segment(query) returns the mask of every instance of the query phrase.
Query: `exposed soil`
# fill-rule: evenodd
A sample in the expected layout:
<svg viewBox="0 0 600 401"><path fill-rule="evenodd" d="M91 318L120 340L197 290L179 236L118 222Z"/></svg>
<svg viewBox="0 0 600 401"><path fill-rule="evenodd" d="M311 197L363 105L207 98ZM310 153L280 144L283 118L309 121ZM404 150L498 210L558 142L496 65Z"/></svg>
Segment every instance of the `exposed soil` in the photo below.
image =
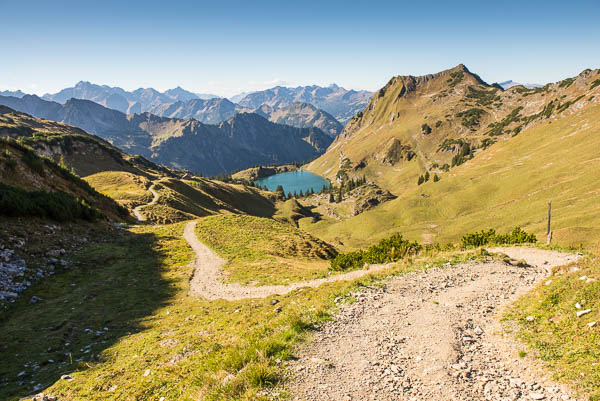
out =
<svg viewBox="0 0 600 401"><path fill-rule="evenodd" d="M498 310L548 275L550 268L576 261L579 256L529 248L496 248L489 251L505 253L516 260L525 260L532 266L520 267L498 261L483 263L466 263L453 268L435 269L395 277L383 288L369 288L355 294L356 302L342 304L335 319L316 332L313 339L299 350L300 359L290 363L291 383L288 390L295 400L575 400L568 390L549 380L539 366L533 366L528 357L520 358L519 351L525 349L508 335L503 335L498 320Z"/></svg>
<svg viewBox="0 0 600 401"><path fill-rule="evenodd" d="M286 294L296 289L306 287L318 287L324 283L345 280L352 280L388 267L387 265L371 265L369 269L358 270L309 281L294 283L287 285L245 286L237 283L225 284L222 279L222 267L226 262L198 240L194 230L196 223L192 221L186 224L184 231L184 237L196 254L196 258L193 263L195 268L190 284L190 295L201 297L211 300L217 299L236 300L251 298L264 298L275 294L280 295Z"/></svg>
<svg viewBox="0 0 600 401"><path fill-rule="evenodd" d="M149 187L149 191L153 194L153 199L148 203L143 205L137 206L137 207L133 209L133 213L137 220L141 222L146 221L146 216L143 215L141 211L142 208L156 204L159 198L159 194L155 191L154 187L154 183Z"/></svg>

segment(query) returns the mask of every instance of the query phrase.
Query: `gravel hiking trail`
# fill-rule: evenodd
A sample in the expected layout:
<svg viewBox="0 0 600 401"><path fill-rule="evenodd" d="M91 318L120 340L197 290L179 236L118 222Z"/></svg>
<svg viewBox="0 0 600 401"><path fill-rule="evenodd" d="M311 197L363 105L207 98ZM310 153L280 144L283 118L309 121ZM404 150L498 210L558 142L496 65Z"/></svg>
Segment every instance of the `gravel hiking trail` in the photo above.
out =
<svg viewBox="0 0 600 401"><path fill-rule="evenodd" d="M324 283L345 280L352 280L388 267L388 265L371 265L369 269L359 270L318 279L285 285L247 286L235 283L225 284L221 276L222 268L226 262L198 240L194 230L197 222L193 221L186 224L183 237L194 250L196 257L194 261L194 272L190 282L190 295L204 298L209 300L222 299L231 301L249 298L263 298L273 295L283 295L300 288L307 287L318 287Z"/></svg>
<svg viewBox="0 0 600 401"><path fill-rule="evenodd" d="M141 213L141 209L146 207L149 206L156 204L159 198L159 194L155 191L154 186L155 188L155 183L151 183L153 184L149 187L149 191L153 194L153 198L149 203L138 206L133 209L133 213L134 215L138 221L143 222L147 220L145 216Z"/></svg>
<svg viewBox="0 0 600 401"><path fill-rule="evenodd" d="M436 268L394 277L382 287L370 287L353 293L356 303L341 303L334 319L318 329L308 343L298 348L299 359L288 363L290 379L285 389L296 400L379 400L576 400L568 389L551 381L548 376L530 356L519 357L519 351L526 350L525 346L516 342L510 334L502 334L502 328L498 319L499 309L509 303L547 277L551 268L576 261L580 256L531 248L489 248L490 252L501 252L516 260L525 260L531 266L521 267L496 260L485 262L469 262L454 267Z"/></svg>

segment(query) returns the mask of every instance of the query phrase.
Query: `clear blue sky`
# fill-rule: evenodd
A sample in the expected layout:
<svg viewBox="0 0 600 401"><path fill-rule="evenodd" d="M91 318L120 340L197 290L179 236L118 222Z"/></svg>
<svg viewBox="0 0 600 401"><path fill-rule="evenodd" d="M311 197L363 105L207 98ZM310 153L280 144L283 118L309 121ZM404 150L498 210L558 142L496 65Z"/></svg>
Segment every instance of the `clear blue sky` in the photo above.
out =
<svg viewBox="0 0 600 401"><path fill-rule="evenodd" d="M531 0L509 1L309 1L255 1L219 0L209 1L57 1L0 0L0 90L19 88L28 93L54 92L82 80L132 89L151 86L162 90L179 85L192 91L231 95L240 91L263 89L274 85L337 84L351 88L374 90L382 86L394 75L433 73L463 63L489 83L511 79L525 83L544 83L575 75L584 69L600 67L600 0L543 1Z"/></svg>

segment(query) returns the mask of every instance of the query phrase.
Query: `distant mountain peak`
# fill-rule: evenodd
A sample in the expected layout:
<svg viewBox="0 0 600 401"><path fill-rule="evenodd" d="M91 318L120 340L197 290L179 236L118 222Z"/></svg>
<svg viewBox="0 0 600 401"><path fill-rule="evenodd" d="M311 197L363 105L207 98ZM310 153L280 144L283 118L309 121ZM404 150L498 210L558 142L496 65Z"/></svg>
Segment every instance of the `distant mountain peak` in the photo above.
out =
<svg viewBox="0 0 600 401"><path fill-rule="evenodd" d="M516 86L522 86L528 89L532 89L534 88L541 87L544 85L536 84L532 84L530 83L526 84L522 84L518 82L516 82L512 80L508 80L503 82L501 82L497 84L505 90L506 90Z"/></svg>

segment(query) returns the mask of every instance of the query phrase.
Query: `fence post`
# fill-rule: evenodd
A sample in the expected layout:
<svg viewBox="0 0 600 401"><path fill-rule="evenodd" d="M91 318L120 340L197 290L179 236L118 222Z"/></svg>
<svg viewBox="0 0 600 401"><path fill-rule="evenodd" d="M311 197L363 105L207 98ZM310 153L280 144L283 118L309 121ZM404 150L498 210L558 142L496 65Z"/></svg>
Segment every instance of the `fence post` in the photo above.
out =
<svg viewBox="0 0 600 401"><path fill-rule="evenodd" d="M547 245L549 245L550 244L552 239L551 222L551 201L549 201L548 204L548 215L547 222L548 220L547 231Z"/></svg>

